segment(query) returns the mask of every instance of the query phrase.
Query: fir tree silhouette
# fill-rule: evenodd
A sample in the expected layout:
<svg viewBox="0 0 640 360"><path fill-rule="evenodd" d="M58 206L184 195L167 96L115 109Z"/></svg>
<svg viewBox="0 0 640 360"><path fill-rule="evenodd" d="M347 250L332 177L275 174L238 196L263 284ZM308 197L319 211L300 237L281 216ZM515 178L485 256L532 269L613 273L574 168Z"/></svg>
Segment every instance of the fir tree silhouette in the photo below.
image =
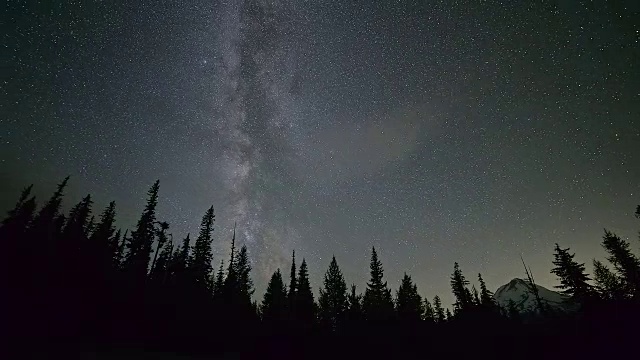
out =
<svg viewBox="0 0 640 360"><path fill-rule="evenodd" d="M148 199L144 210L140 218L137 223L136 228L132 233L127 246L128 250L123 265L128 277L131 281L140 283L144 281L147 273L152 250L152 245L155 239L156 231L155 226L156 220L155 211L158 201L159 179L153 185L148 192Z"/></svg>
<svg viewBox="0 0 640 360"><path fill-rule="evenodd" d="M347 290L345 281L334 256L324 277L323 286L320 290L319 301L319 316L323 327L332 331L336 331L342 324L347 306Z"/></svg>
<svg viewBox="0 0 640 360"><path fill-rule="evenodd" d="M391 292L383 278L384 271L374 246L373 246L370 264L370 279L367 285L363 299L363 307L366 319L375 322L387 322L393 319L394 311L394 306Z"/></svg>
<svg viewBox="0 0 640 360"><path fill-rule="evenodd" d="M623 280L615 274L605 265L600 261L593 259L594 275L594 280L597 289L601 297L606 300L623 300L628 296L625 288L625 284Z"/></svg>
<svg viewBox="0 0 640 360"><path fill-rule="evenodd" d="M444 307L443 309L442 304L440 297L436 295L433 300L434 318L435 322L438 323L442 322L446 319Z"/></svg>
<svg viewBox="0 0 640 360"><path fill-rule="evenodd" d="M213 270L212 263L213 257L211 248L212 240L213 224L215 220L214 210L212 205L206 212L202 219L199 234L195 241L189 267L189 273L198 291L203 291L205 295L213 295Z"/></svg>
<svg viewBox="0 0 640 360"><path fill-rule="evenodd" d="M295 306L294 304L296 319L296 323L306 331L313 329L316 319L316 313L317 311L313 293L311 288L306 260L303 258L302 262L299 269L297 279L297 293L295 299Z"/></svg>
<svg viewBox="0 0 640 360"><path fill-rule="evenodd" d="M396 295L396 309L398 317L404 327L415 327L416 325L422 318L424 310L421 297L418 293L417 287L413 282L410 276L405 273L402 279Z"/></svg>
<svg viewBox="0 0 640 360"><path fill-rule="evenodd" d="M585 266L575 261L574 258L575 254L569 253L569 248L561 249L556 242L554 250L554 259L553 261L554 267L550 272L556 275L560 281L560 285L554 287L561 289L562 293L570 297L574 301L581 303L593 295L593 289L589 282L591 280L585 272Z"/></svg>
<svg viewBox="0 0 640 360"><path fill-rule="evenodd" d="M629 243L618 236L610 232L605 229L605 233L602 244L608 255L607 260L611 263L618 274L623 280L628 293L633 296L636 297L640 296L640 260L631 252Z"/></svg>
<svg viewBox="0 0 640 360"><path fill-rule="evenodd" d="M271 331L280 331L286 318L287 304L287 294L280 270L278 268L271 277L262 301L261 308L263 322L269 327Z"/></svg>
<svg viewBox="0 0 640 360"><path fill-rule="evenodd" d="M473 303L472 297L467 287L469 283L465 278L457 262L454 262L454 271L451 277L451 281L450 282L453 294L455 298L454 309L454 313L457 315L470 308Z"/></svg>

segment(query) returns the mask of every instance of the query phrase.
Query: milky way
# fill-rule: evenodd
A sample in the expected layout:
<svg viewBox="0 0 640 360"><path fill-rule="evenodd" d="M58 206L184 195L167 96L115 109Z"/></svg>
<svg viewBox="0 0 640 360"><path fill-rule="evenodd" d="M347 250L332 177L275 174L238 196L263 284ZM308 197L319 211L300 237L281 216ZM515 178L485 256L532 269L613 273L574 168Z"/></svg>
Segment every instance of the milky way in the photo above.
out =
<svg viewBox="0 0 640 360"><path fill-rule="evenodd" d="M159 219L169 221L175 240L197 232L201 216L211 204L216 211L214 262L227 259L234 222L238 227L237 241L249 247L258 297L275 268L288 268L292 250L309 262L312 285L316 291L333 254L350 282L362 289L367 279L370 248L376 246L386 269L385 276L395 290L404 271L411 274L423 295L451 301L448 280L455 260L470 279L480 271L492 289L522 275L521 254L541 284L550 287L557 280L549 273L554 242L573 250L590 271L591 258L605 256L599 244L604 226L635 242L639 222L631 216L640 199L640 125L638 4L625 1L595 5L591 2L533 3L528 1L498 2L403 1L208 1L168 2L115 0L106 2L57 3L33 8L21 2L9 2L1 89L0 210L10 208L24 184L34 183L41 202L64 176L71 175L66 209L88 192L94 195L97 209L115 199L120 227L132 228L144 205L146 189L160 178Z"/></svg>

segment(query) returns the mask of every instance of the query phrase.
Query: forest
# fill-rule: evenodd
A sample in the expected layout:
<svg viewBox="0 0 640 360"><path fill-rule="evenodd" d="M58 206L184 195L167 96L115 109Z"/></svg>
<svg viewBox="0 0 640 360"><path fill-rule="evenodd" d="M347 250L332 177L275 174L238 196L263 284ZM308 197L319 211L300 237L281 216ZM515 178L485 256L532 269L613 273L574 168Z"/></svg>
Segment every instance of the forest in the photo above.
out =
<svg viewBox="0 0 640 360"><path fill-rule="evenodd" d="M63 353L103 354L106 358L156 354L160 359L178 355L196 358L384 358L495 357L540 358L628 354L636 352L640 323L640 260L631 243L604 229L601 244L608 255L606 259L593 261L593 273L588 275L585 265L575 260L571 249L556 244L550 270L557 278L557 287L573 311L558 311L547 306L538 295L534 277L525 264L524 269L536 307L534 313L524 313L514 306L499 306L479 274L473 274L481 289L472 288L458 263L452 264L451 287L456 302L450 309L437 297L422 297L410 275L405 274L397 291L391 290L384 278L384 269L375 248L371 249L370 278L364 291L348 285L335 258L330 261L321 284L311 284L306 259L293 252L288 284L279 268L271 277L264 295L254 293L250 255L246 246L237 246L234 231L228 259L214 259L211 248L215 217L213 206L204 213L197 237L174 240L167 235L171 224L156 219L159 180L149 189L146 204L133 230L115 229L116 207L114 201L94 216L91 194L86 196L66 214L61 211L67 177L46 202L40 202L31 194L32 186L27 186L0 225L4 341L17 353ZM640 219L640 205L634 215ZM317 297L313 287L321 287Z"/></svg>

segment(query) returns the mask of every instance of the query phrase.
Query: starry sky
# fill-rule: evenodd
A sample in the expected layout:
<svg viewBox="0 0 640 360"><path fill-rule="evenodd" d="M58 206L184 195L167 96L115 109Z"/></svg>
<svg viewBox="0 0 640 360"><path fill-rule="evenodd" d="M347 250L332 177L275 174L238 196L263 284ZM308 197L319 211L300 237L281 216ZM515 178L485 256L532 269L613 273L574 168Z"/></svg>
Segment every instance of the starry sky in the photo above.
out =
<svg viewBox="0 0 640 360"><path fill-rule="evenodd" d="M424 296L439 295L450 304L449 276L456 260L470 279L481 271L491 289L523 275L521 254L542 286L554 285L551 266L553 243L571 247L590 269L591 258L605 256L599 245L604 226L635 243L639 224L632 214L640 199L640 1L296 1L290 0L202 1L113 1L9 2L4 10L0 107L0 211L10 209L22 187L33 182L42 202L66 174L72 176L65 204L67 208L88 192L94 195L96 211L115 199L122 228L132 227L144 205L147 188L160 178L159 220L169 221L175 239L197 233L200 218L211 204L216 212L214 263L226 258L234 221L238 223L238 241L250 248L258 297L275 268L288 269L291 251L307 259L316 291L334 253L347 279L362 291L366 281L371 247L377 246L391 288L396 289L404 271L410 273Z"/></svg>

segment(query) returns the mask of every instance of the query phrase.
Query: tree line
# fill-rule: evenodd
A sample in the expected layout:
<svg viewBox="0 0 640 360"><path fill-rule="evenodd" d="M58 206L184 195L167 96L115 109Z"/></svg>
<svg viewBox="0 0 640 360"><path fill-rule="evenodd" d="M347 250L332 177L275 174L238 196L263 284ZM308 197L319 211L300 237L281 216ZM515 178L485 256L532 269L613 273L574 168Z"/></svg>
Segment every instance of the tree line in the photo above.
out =
<svg viewBox="0 0 640 360"><path fill-rule="evenodd" d="M317 300L312 290L305 258L298 265L293 251L288 285L280 269L274 272L260 301L255 300L247 246L237 247L234 226L229 258L215 265L211 248L215 217L214 208L210 207L203 216L197 236L175 240L169 232L170 223L156 219L159 180L148 190L146 205L132 231L115 229L116 207L113 201L95 217L91 195L87 195L65 215L60 209L69 177L59 184L51 197L38 208L31 185L23 190L14 208L9 211L0 228L2 287L7 301L4 308L7 329L13 338L52 342L80 342L98 345L111 344L137 345L216 353L241 348L251 339L266 344L280 343L285 339L298 339L297 347L305 347L304 339L332 336L414 338L422 334L448 334L452 331L459 336L473 337L479 326L499 330L522 328L522 311L513 302L504 307L499 305L478 273L479 290L467 280L458 263L454 264L450 282L455 302L450 310L437 295L430 299L421 296L410 275L405 273L397 290L393 293L384 278L384 270L375 248L371 248L370 277L362 294L354 285L348 286L334 256L324 276ZM530 292L537 301L537 318L549 326L584 320L600 325L636 315L640 298L640 259L632 252L630 243L605 229L602 244L608 255L607 263L593 259L593 276L587 274L585 264L577 261L569 249L555 245L552 273L559 279L558 288L576 310L570 313L561 313L548 307L538 294L533 276L525 265ZM640 205L635 216L640 218Z"/></svg>

